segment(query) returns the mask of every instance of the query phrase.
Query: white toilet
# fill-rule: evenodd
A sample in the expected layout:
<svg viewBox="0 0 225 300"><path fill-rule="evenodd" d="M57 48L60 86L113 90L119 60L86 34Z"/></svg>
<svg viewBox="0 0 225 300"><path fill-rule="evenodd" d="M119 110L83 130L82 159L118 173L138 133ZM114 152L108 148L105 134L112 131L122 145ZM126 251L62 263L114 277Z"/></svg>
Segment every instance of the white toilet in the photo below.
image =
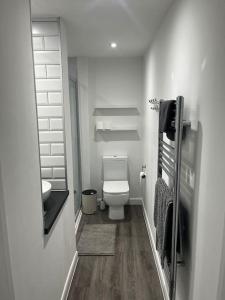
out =
<svg viewBox="0 0 225 300"><path fill-rule="evenodd" d="M124 219L124 205L128 202L129 198L128 170L127 165L128 160L127 156L113 156L103 156L103 176L104 180L103 187L103 196L104 200L109 207L109 218L115 220Z"/></svg>

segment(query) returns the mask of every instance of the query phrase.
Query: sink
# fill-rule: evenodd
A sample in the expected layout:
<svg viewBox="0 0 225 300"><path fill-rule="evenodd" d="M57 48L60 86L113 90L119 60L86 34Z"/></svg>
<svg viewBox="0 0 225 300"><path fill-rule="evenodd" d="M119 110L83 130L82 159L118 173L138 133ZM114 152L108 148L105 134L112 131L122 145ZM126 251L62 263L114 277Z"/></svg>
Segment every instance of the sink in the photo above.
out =
<svg viewBox="0 0 225 300"><path fill-rule="evenodd" d="M43 200L47 200L51 193L51 190L52 186L50 182L43 180L42 181L42 196Z"/></svg>

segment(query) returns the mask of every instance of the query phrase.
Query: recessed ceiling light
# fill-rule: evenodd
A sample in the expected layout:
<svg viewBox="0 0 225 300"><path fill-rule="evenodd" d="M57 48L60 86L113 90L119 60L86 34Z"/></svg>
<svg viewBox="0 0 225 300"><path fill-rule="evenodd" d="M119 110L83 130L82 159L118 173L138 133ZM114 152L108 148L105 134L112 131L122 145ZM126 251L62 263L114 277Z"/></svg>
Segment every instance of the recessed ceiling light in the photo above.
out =
<svg viewBox="0 0 225 300"><path fill-rule="evenodd" d="M117 48L117 43L113 42L110 43L111 48Z"/></svg>

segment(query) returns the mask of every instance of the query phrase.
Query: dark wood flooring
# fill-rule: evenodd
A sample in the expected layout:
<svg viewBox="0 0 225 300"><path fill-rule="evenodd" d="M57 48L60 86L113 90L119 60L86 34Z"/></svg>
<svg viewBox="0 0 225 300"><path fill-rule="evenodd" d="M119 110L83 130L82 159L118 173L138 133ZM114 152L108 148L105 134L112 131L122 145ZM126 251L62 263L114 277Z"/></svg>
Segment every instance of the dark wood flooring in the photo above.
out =
<svg viewBox="0 0 225 300"><path fill-rule="evenodd" d="M80 256L76 270L69 293L68 300L143 300L163 300L163 297L157 272L145 224L141 206L125 206L125 220L121 221L113 221L108 218L108 211L99 211L94 215L83 215L81 221L78 231L77 240L79 239L84 223L92 224L105 223L118 224L116 235L116 252L115 256Z"/></svg>

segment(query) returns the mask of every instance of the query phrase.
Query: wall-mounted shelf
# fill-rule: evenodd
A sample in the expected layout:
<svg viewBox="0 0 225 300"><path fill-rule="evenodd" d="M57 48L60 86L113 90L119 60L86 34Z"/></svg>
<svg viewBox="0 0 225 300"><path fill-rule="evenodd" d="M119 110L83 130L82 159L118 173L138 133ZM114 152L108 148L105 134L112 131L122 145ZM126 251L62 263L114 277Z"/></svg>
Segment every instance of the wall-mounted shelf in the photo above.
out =
<svg viewBox="0 0 225 300"><path fill-rule="evenodd" d="M95 140L96 142L100 142L105 141L103 142L120 141L139 141L140 139L139 132L138 134L138 129L133 127L134 128L123 127L119 127L117 128L113 128L110 130L106 130L102 129L96 130L95 135Z"/></svg>
<svg viewBox="0 0 225 300"><path fill-rule="evenodd" d="M102 132L106 133L109 132L107 133L111 132L115 132L130 131L137 131L137 128L127 127L117 127L119 128L104 129L96 129L97 132Z"/></svg>
<svg viewBox="0 0 225 300"><path fill-rule="evenodd" d="M101 107L95 107L93 115L96 116L135 116L139 115L139 112L137 107L133 106L103 106Z"/></svg>
<svg viewBox="0 0 225 300"><path fill-rule="evenodd" d="M95 109L127 109L132 108L137 109L137 108L136 106L128 105L129 106L123 105L102 105L102 106L100 105L98 106L96 106Z"/></svg>

